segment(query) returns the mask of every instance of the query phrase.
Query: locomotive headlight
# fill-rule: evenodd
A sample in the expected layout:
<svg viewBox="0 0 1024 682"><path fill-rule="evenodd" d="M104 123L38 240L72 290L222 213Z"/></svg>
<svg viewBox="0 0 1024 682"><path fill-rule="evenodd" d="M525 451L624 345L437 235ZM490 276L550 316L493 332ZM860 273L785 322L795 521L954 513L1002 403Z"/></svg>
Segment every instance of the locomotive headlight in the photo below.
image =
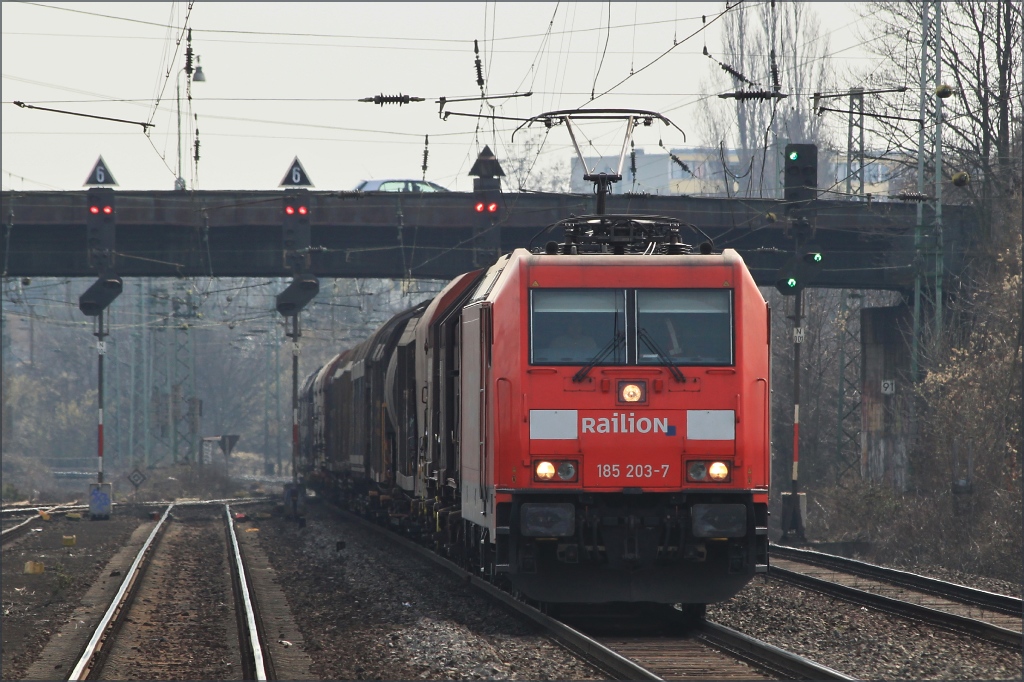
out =
<svg viewBox="0 0 1024 682"><path fill-rule="evenodd" d="M708 468L708 475L711 480L720 482L729 479L729 467L725 462L717 461L710 464Z"/></svg>
<svg viewBox="0 0 1024 682"><path fill-rule="evenodd" d="M564 461L559 463L557 470L558 478L564 481L569 481L575 478L577 469L574 462L568 461Z"/></svg>
<svg viewBox="0 0 1024 682"><path fill-rule="evenodd" d="M536 477L540 480L552 480L556 473L555 465L549 461L540 461L536 463L535 472Z"/></svg>
<svg viewBox="0 0 1024 682"><path fill-rule="evenodd" d="M706 479L708 472L706 463L699 461L689 463L687 471L687 476L690 481L702 481Z"/></svg>
<svg viewBox="0 0 1024 682"><path fill-rule="evenodd" d="M728 482L731 478L731 466L729 462L723 461L701 461L691 461L687 463L686 472L687 480L693 482L712 482L719 483Z"/></svg>
<svg viewBox="0 0 1024 682"><path fill-rule="evenodd" d="M646 401L646 382L642 381L620 381L618 384L618 398L620 402L627 403L642 403Z"/></svg>

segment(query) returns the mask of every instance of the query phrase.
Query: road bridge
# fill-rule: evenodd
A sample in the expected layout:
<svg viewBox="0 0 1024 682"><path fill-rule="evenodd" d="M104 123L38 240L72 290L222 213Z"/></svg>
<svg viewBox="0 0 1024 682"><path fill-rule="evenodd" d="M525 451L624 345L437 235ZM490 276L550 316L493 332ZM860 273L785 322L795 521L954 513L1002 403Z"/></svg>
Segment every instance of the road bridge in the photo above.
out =
<svg viewBox="0 0 1024 682"><path fill-rule="evenodd" d="M312 273L321 277L447 278L492 261L501 252L562 237L538 233L561 218L595 212L594 195L527 193L501 193L497 213L480 215L474 209L477 198L473 192L406 193L310 192ZM282 257L282 191L116 191L116 273L123 277L240 276L288 276ZM813 286L911 291L913 287L915 205L899 203L818 200L811 243L826 254L826 265ZM794 248L792 234L781 200L638 195L609 195L607 213L662 214L699 227L714 239L716 248L737 248L761 285L774 285L776 274ZM86 192L2 192L3 239L0 243L0 263L6 276L90 277L97 273L89 266L86 249ZM943 213L946 272L960 272L962 247L976 229L976 216L970 207L944 206Z"/></svg>

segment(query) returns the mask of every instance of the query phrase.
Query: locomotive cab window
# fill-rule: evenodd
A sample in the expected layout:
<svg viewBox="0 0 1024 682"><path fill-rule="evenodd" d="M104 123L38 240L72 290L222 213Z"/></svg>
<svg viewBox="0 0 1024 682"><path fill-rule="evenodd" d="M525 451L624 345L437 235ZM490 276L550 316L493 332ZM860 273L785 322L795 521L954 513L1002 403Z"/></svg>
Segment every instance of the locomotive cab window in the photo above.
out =
<svg viewBox="0 0 1024 682"><path fill-rule="evenodd" d="M733 365L734 361L732 295L730 290L665 289L613 290L593 289L531 290L530 331L530 364L579 365L590 363L606 351L600 365L658 365L668 362L674 365Z"/></svg>
<svg viewBox="0 0 1024 682"><path fill-rule="evenodd" d="M663 353L673 364L688 365L733 365L733 354L731 292L726 290L637 290L636 324L638 337L637 364L657 364L661 362L658 352Z"/></svg>
<svg viewBox="0 0 1024 682"><path fill-rule="evenodd" d="M621 290L533 290L531 298L531 364L585 364L590 362L606 348L613 344L616 336L624 334L625 316L625 292ZM609 353L602 364L623 364L625 360L625 345L619 342L613 352Z"/></svg>

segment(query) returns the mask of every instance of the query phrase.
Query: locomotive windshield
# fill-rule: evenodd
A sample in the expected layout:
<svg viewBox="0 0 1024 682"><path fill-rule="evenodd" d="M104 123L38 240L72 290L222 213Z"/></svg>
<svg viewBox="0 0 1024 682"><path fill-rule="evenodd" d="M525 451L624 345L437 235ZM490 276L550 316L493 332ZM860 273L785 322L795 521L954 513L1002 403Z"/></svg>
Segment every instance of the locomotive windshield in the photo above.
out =
<svg viewBox="0 0 1024 682"><path fill-rule="evenodd" d="M701 365L729 365L733 363L732 325L730 292L721 290L638 290L636 294L637 310L637 327L646 331L656 344L674 364ZM660 360L656 352L641 343L638 349L638 364L658 364Z"/></svg>
<svg viewBox="0 0 1024 682"><path fill-rule="evenodd" d="M533 289L531 293L530 364L578 365L589 363L612 343L617 334L625 334L626 343L619 345L600 363L604 365L661 364L665 361L659 354L675 365L733 365L732 292L727 290L599 289L565 289L543 290Z"/></svg>
<svg viewBox="0 0 1024 682"><path fill-rule="evenodd" d="M625 318L625 292L621 290L536 290L532 291L531 342L531 363L536 364L584 364L590 362L598 351L608 345L617 334L624 332ZM620 345L606 360L605 364L624 364L626 350Z"/></svg>

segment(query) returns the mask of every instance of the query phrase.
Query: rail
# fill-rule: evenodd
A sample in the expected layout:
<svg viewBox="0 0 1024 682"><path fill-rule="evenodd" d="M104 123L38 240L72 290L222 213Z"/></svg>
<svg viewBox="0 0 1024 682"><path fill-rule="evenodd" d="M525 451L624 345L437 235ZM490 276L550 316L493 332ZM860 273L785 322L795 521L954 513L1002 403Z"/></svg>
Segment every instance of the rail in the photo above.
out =
<svg viewBox="0 0 1024 682"><path fill-rule="evenodd" d="M470 573L424 546L386 530L354 514L340 510L348 518L385 536L391 541L424 557L452 572L511 609L535 622L550 632L565 646L620 679L629 680L661 680L657 674L586 635L523 602L492 584ZM709 644L756 666L776 673L786 679L808 679L851 680L856 679L815 662L720 625L704 621L699 627L700 637Z"/></svg>
<svg viewBox="0 0 1024 682"><path fill-rule="evenodd" d="M857 679L798 655L754 638L727 627L710 622L705 622L700 625L701 638L714 646L721 648L760 667L779 674L783 679L825 680L853 680Z"/></svg>
<svg viewBox="0 0 1024 682"><path fill-rule="evenodd" d="M771 554L780 558L786 558L814 565L831 568L866 577L960 601L964 603L1013 615L1021 615L1024 611L1024 601L1019 598L978 589L917 574L844 557L811 550L807 550L776 545L771 545Z"/></svg>
<svg viewBox="0 0 1024 682"><path fill-rule="evenodd" d="M521 601L490 583L481 579L427 548L413 541L386 530L354 514L333 507L347 518L377 532L405 549L410 550L450 571L511 609L535 622L553 634L561 643L620 679L627 680L662 680L659 676L580 632L548 616L537 609Z"/></svg>
<svg viewBox="0 0 1024 682"><path fill-rule="evenodd" d="M184 506L171 503L166 509L139 551L107 610L97 625L94 632L67 679L74 680L94 679L103 664L107 654L141 581L141 577L154 554L155 541L165 529L172 510L175 506ZM238 606L240 633L239 642L241 649L245 679L265 680L274 679L272 664L266 654L267 650L261 637L256 604L247 578L244 558L236 535L230 505L223 501L216 501L224 504L227 536L230 540L232 587ZM196 501L185 504L189 506L209 504L213 501Z"/></svg>
<svg viewBox="0 0 1024 682"><path fill-rule="evenodd" d="M230 505L225 504L225 511L234 562L232 566L233 582L236 587L236 596L243 606L245 627L247 635L246 641L248 653L252 660L246 661L246 665L252 668L251 673L252 679L259 680L265 680L270 679L267 672L268 666L264 654L264 649L248 581L246 575L245 564L237 538L232 518Z"/></svg>
<svg viewBox="0 0 1024 682"><path fill-rule="evenodd" d="M859 589L824 579L777 567L773 565L770 570L769 576L800 586L889 613L922 621L938 627L975 636L999 645L1020 649L1022 642L1022 633L995 625L988 622Z"/></svg>
<svg viewBox="0 0 1024 682"><path fill-rule="evenodd" d="M136 585L143 562L155 540L161 532L174 505L170 503L137 555L107 610L97 626L93 635L87 644L84 652L74 667L68 679L73 680L83 680L88 678L99 661L99 657L111 626L115 622L115 618L127 604L130 598L129 591Z"/></svg>

